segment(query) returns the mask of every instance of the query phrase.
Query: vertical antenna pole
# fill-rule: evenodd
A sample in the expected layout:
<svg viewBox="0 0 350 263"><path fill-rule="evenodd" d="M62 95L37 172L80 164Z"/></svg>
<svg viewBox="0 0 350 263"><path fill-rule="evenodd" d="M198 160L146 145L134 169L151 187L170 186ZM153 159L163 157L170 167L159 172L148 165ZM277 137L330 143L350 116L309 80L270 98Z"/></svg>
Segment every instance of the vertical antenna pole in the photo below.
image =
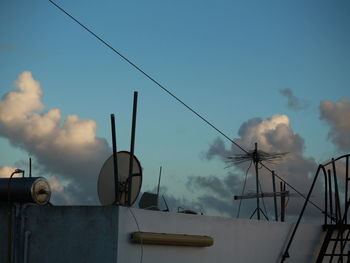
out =
<svg viewBox="0 0 350 263"><path fill-rule="evenodd" d="M159 208L159 196L160 186L161 176L162 170L162 166L160 166L159 177L157 191L157 204Z"/></svg>
<svg viewBox="0 0 350 263"><path fill-rule="evenodd" d="M277 207L276 192L275 176L274 170L273 172L272 170L272 175L273 191L274 204L275 216L275 221L278 221L278 214Z"/></svg>
<svg viewBox="0 0 350 263"><path fill-rule="evenodd" d="M259 195L259 186L258 169L258 156L257 143L255 143L254 158L255 167L256 175L256 185L257 201L257 209L256 207L257 215L257 219L260 220L260 212Z"/></svg>
<svg viewBox="0 0 350 263"><path fill-rule="evenodd" d="M340 221L341 219L341 215L342 217L340 202L339 196L339 192L337 180L337 176L336 172L335 161L333 157L332 159L332 168L334 180L335 196L335 212L337 216L337 223L339 218Z"/></svg>
<svg viewBox="0 0 350 263"><path fill-rule="evenodd" d="M285 184L286 183L280 182L281 194L281 222L284 222L285 218Z"/></svg>
<svg viewBox="0 0 350 263"><path fill-rule="evenodd" d="M345 198L345 204L347 204L349 202L348 197L348 191L349 175L349 156L347 156L346 159L346 177L345 181L346 179L345 185L346 189ZM347 224L347 215L345 218L345 224Z"/></svg>
<svg viewBox="0 0 350 263"><path fill-rule="evenodd" d="M330 208L331 222L332 224L333 218L333 198L332 187L332 183L331 170L329 169L327 170L328 174L329 188L329 198Z"/></svg>
<svg viewBox="0 0 350 263"><path fill-rule="evenodd" d="M32 177L32 160L33 159L29 158L29 177Z"/></svg>
<svg viewBox="0 0 350 263"><path fill-rule="evenodd" d="M113 154L113 164L114 172L115 198L115 202L118 206L119 204L119 198L118 179L118 170L117 151L116 137L115 122L115 118L114 114L111 114L111 124L112 136Z"/></svg>
<svg viewBox="0 0 350 263"><path fill-rule="evenodd" d="M132 174L133 166L134 148L135 138L136 122L137 108L137 104L138 92L134 91L133 106L132 124L131 137L130 152L129 167L129 173L127 187L128 187L127 192L127 203L129 207L131 204L131 192Z"/></svg>
<svg viewBox="0 0 350 263"><path fill-rule="evenodd" d="M325 183L324 181L325 187L325 202L324 219L324 225L327 225L328 215L328 189L329 191L328 186L328 178L326 173L324 173L324 177Z"/></svg>

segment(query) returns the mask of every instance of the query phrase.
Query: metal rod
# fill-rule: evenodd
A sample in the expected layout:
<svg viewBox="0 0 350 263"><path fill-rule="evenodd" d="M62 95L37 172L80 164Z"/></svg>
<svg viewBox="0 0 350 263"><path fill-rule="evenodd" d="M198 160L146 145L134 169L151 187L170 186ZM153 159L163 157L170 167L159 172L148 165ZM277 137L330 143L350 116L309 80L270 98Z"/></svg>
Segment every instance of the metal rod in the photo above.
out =
<svg viewBox="0 0 350 263"><path fill-rule="evenodd" d="M349 175L349 156L346 156L346 180L345 178L346 182L345 183L346 187L345 200L345 205L348 201L348 191ZM347 216L346 215L345 219L346 217L345 224L347 224Z"/></svg>
<svg viewBox="0 0 350 263"><path fill-rule="evenodd" d="M343 217L343 221L344 223L347 218L347 215L350 204L350 202L347 202L345 206L345 212ZM349 238L350 233L349 229L348 230L345 240L346 242ZM345 245L348 243L344 242L342 246L342 251L344 251ZM348 260L350 259L348 256ZM343 225L344 227L344 224Z"/></svg>
<svg viewBox="0 0 350 263"><path fill-rule="evenodd" d="M289 191L283 191L279 192L263 193L259 193L259 198L272 197L277 196L275 197L284 195L286 196L289 195ZM245 195L239 196L234 196L234 200L252 199L257 197L257 195L255 194L249 194Z"/></svg>
<svg viewBox="0 0 350 263"><path fill-rule="evenodd" d="M162 170L162 166L160 166L159 176L158 180L157 193L157 198L158 208L159 206L159 196L160 186L161 176Z"/></svg>
<svg viewBox="0 0 350 263"><path fill-rule="evenodd" d="M337 161L343 158L348 157L350 156L350 154L346 154L341 156L340 156L334 159L334 161ZM327 166L331 164L332 164L332 160L330 161L325 164L323 164L323 166Z"/></svg>
<svg viewBox="0 0 350 263"><path fill-rule="evenodd" d="M267 221L269 221L269 218L267 216L263 211L262 209L261 212Z"/></svg>
<svg viewBox="0 0 350 263"><path fill-rule="evenodd" d="M281 217L281 222L284 222L285 218L285 196L283 193L281 196L281 213L280 211L281 215L280 215ZM280 183L281 192L284 192L285 190L285 183L281 182Z"/></svg>
<svg viewBox="0 0 350 263"><path fill-rule="evenodd" d="M157 196L159 196L160 186L161 176L162 170L162 166L160 166L159 176L158 181L157 192Z"/></svg>
<svg viewBox="0 0 350 263"><path fill-rule="evenodd" d="M29 177L32 177L32 160L33 159L29 158Z"/></svg>
<svg viewBox="0 0 350 263"><path fill-rule="evenodd" d="M332 216L333 214L333 198L332 194L333 196L332 189L332 182L331 171L330 169L326 170L328 171L328 175L329 187L329 194L330 210L330 215ZM333 220L333 216L332 218L331 216L331 221Z"/></svg>
<svg viewBox="0 0 350 263"><path fill-rule="evenodd" d="M257 204L257 219L260 220L260 212L259 195L259 186L258 169L258 165L259 161L258 160L258 156L257 143L255 143L254 158L255 167L256 177L256 186L257 200L256 198Z"/></svg>
<svg viewBox="0 0 350 263"><path fill-rule="evenodd" d="M340 221L341 219L341 210L340 203L339 192L337 180L337 177L335 165L334 158L332 158L333 177L334 177L335 194L336 207L336 211L337 217Z"/></svg>
<svg viewBox="0 0 350 263"><path fill-rule="evenodd" d="M127 190L127 203L129 207L131 204L131 194L132 174L133 166L134 150L135 138L136 122L137 108L137 104L138 92L134 91L133 106L132 124L131 137L130 152L129 167L129 172Z"/></svg>
<svg viewBox="0 0 350 263"><path fill-rule="evenodd" d="M292 233L286 248L281 260L281 262L284 262L287 258L291 257L289 255L289 249L290 247L301 220L301 218L302 218L312 192L319 174L321 168L326 176L326 173L324 167L321 165L319 165L319 166L316 173L306 199L302 208L301 212L295 225Z"/></svg>
<svg viewBox="0 0 350 263"><path fill-rule="evenodd" d="M277 205L276 190L275 178L275 174L273 170L272 173L272 183L273 189L274 205L275 217L275 221L278 221L278 216Z"/></svg>
<svg viewBox="0 0 350 263"><path fill-rule="evenodd" d="M118 169L117 150L116 136L115 123L115 118L114 114L111 114L111 126L112 138L113 156L114 179L115 193L115 204L118 205L119 205L119 201L118 176Z"/></svg>
<svg viewBox="0 0 350 263"><path fill-rule="evenodd" d="M327 175L325 178L325 209L324 224L325 226L327 223L328 207L328 184Z"/></svg>

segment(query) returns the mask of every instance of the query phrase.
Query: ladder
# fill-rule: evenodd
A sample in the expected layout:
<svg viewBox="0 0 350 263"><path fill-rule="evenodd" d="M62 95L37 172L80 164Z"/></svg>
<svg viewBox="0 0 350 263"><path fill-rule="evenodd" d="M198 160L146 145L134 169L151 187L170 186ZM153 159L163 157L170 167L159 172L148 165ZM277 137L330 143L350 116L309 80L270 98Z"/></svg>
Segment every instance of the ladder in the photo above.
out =
<svg viewBox="0 0 350 263"><path fill-rule="evenodd" d="M341 263L350 262L350 252L348 247L348 243L350 234L350 225L337 224L335 225L330 224L324 226L325 231L327 231L324 240L317 258L316 263L329 262L336 262Z"/></svg>

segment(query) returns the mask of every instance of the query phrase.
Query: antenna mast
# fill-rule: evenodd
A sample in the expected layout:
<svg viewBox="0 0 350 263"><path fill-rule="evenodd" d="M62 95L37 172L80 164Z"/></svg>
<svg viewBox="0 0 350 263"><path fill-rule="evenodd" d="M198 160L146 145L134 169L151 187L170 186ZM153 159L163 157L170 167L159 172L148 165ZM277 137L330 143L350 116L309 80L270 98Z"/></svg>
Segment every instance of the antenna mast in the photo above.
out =
<svg viewBox="0 0 350 263"><path fill-rule="evenodd" d="M281 160L286 153L267 153L258 149L258 145L255 141L255 147L253 151L251 151L246 154L238 154L232 157L229 157L230 161L235 165L249 161L253 162L255 167L256 185L256 193L252 195L233 196L235 200L239 199L240 200L245 199L256 198L256 208L250 218L252 218L256 212L257 214L257 219L260 220L261 218L261 212L268 221L268 217L264 213L260 207L260 198L269 197L274 197L274 201L275 217L276 221L278 220L277 215L277 211L276 196L278 195L285 196L285 190L280 193L277 193L275 187L275 175L273 170L272 173L272 179L273 193L266 193L260 192L259 171L259 163L262 164L262 161L271 162L277 161Z"/></svg>
<svg viewBox="0 0 350 263"><path fill-rule="evenodd" d="M159 196L160 186L161 176L162 170L162 166L160 166L159 176L157 190L157 196L158 208L159 206Z"/></svg>

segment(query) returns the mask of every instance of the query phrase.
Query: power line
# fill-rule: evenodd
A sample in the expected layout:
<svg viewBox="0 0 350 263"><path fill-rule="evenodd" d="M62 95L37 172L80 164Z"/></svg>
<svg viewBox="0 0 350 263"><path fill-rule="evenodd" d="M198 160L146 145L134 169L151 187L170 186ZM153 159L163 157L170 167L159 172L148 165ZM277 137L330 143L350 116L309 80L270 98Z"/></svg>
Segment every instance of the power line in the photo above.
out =
<svg viewBox="0 0 350 263"><path fill-rule="evenodd" d="M111 50L119 56L129 64L137 70L154 83L160 88L193 113L199 118L219 133L244 152L248 153L247 151L230 138L204 117L191 107L178 97L175 95L161 84L155 78L148 74L142 69L129 59L117 50L91 30L83 24L62 8L57 4L51 0L47 0L61 11L91 34Z"/></svg>
<svg viewBox="0 0 350 263"><path fill-rule="evenodd" d="M304 195L299 191L291 185L278 175L279 174L274 173L274 175L287 185L303 198L306 200L307 200L306 196ZM323 212L323 211L320 207L310 200L307 201L310 203L316 208L320 211ZM262 166L272 173L272 170L264 164L262 163L261 163Z"/></svg>
<svg viewBox="0 0 350 263"><path fill-rule="evenodd" d="M51 0L48 0L49 2L65 14L97 39L129 64L138 71L155 84L165 92L172 97L186 108L189 110L208 125L215 130L225 138L228 140L241 150L247 154L250 152L247 151L237 143L220 130L213 124L191 107L161 84L154 78L143 70L133 62L117 50L91 30L75 18L65 10L57 4ZM280 180L284 182L303 198L306 199L306 197L283 179L279 175L275 174ZM324 211L310 200L308 201L321 211ZM272 170L263 164L262 164L267 170L272 171Z"/></svg>

